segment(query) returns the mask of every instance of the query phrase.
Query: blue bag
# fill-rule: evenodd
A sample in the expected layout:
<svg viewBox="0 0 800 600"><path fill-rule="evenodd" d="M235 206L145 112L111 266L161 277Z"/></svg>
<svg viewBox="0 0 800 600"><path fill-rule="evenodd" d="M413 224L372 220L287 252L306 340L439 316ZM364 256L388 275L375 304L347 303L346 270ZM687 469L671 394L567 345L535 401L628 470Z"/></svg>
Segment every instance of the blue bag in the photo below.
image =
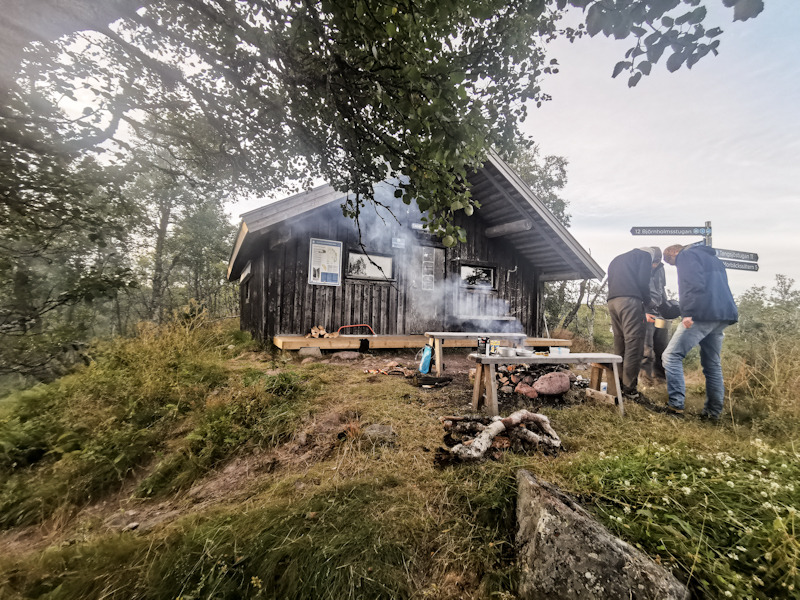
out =
<svg viewBox="0 0 800 600"><path fill-rule="evenodd" d="M430 370L431 359L432 357L432 350L431 346L426 344L422 351L422 357L420 363L419 372L423 374L428 374Z"/></svg>

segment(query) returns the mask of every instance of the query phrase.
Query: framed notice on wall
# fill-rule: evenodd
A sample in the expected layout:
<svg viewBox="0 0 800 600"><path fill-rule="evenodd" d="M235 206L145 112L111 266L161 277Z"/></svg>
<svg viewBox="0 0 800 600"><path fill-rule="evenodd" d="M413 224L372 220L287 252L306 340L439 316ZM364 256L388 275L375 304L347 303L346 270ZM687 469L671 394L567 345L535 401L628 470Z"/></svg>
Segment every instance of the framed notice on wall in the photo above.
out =
<svg viewBox="0 0 800 600"><path fill-rule="evenodd" d="M308 281L311 284L337 286L341 285L342 262L342 242L312 238L310 244L309 276Z"/></svg>

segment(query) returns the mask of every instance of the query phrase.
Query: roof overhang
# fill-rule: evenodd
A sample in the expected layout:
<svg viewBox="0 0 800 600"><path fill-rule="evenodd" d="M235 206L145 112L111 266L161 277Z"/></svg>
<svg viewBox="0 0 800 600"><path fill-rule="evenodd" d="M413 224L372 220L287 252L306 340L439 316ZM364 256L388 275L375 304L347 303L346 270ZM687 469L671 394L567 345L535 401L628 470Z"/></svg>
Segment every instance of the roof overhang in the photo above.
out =
<svg viewBox="0 0 800 600"><path fill-rule="evenodd" d="M483 166L468 177L473 198L482 206L477 212L489 228L498 233L523 256L540 269L541 280L546 281L581 279L603 279L605 272L515 172L495 152L490 151L488 159Z"/></svg>
<svg viewBox="0 0 800 600"><path fill-rule="evenodd" d="M482 206L476 213L487 223L487 235L502 238L539 269L541 281L584 279L602 279L605 275L603 270L513 170L495 152L490 151L486 164L468 177L473 198ZM238 235L229 260L228 279L238 278L251 256L249 252L260 235L282 222L330 203L344 201L347 195L326 184L306 192L276 201L242 215ZM376 195L385 191L380 183L376 188Z"/></svg>

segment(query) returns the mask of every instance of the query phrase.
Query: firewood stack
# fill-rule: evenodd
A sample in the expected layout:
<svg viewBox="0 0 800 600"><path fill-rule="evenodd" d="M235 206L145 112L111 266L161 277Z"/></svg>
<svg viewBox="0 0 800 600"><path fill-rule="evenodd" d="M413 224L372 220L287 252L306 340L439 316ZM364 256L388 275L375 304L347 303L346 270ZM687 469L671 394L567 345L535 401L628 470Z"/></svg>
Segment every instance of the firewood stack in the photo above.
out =
<svg viewBox="0 0 800 600"><path fill-rule="evenodd" d="M336 338L340 335L338 331L330 333L326 331L325 327L320 325L312 327L311 332L305 335L305 338Z"/></svg>
<svg viewBox="0 0 800 600"><path fill-rule="evenodd" d="M504 450L522 453L527 453L538 450L556 454L561 448L561 441L546 416L520 409L507 417L484 417L479 415L447 416L439 418L446 433L444 440L447 448L439 448L435 461L440 466L463 462L479 461L485 458L500 459Z"/></svg>

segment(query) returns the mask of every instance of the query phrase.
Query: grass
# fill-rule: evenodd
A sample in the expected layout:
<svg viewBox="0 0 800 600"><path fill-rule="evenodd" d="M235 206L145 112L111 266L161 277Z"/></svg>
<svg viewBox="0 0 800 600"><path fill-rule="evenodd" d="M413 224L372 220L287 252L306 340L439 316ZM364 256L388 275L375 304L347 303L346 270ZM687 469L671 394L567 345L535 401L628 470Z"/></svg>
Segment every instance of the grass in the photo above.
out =
<svg viewBox="0 0 800 600"><path fill-rule="evenodd" d="M734 420L713 428L690 418L681 423L631 404L624 419L614 411L586 405L546 411L568 450L558 456L506 454L503 461L436 470L432 457L443 436L437 416L469 410L470 393L454 386L432 391L416 389L393 377L369 376L354 368L322 364L298 365L277 360L228 362L227 333L218 331L202 352L166 353L161 359L116 349L118 376L70 383L81 395L59 386L33 389L37 401L52 403L57 419L34 413L31 402L18 395L16 411L6 421L7 429L46 443L18 443L10 449L29 464L12 471L18 485L41 491L45 476L69 464L71 455L84 462L89 435L79 431L76 442L64 437L57 453L50 431L85 414L90 401L111 412L134 401L121 381L140 376L139 359L163 366L174 359L169 377L179 389L158 403L163 409L145 430L158 429L147 451L130 451L150 472L138 485L139 506L162 502L181 507L180 491L198 478L226 466L231 458L257 452L288 452L301 430L322 441L321 423L332 414L341 416L328 438L333 450L314 460L296 461L258 478L251 488L212 506L188 511L170 524L139 533L112 533L88 518L61 521L76 543L0 557L0 597L21 598L420 598L444 600L459 598L511 598L516 591L515 537L516 471L522 467L578 496L608 528L668 566L702 598L796 598L799 539L796 534L800 462L787 436L766 432L757 421L745 420L734 402ZM371 445L357 434L370 423L390 424L398 435L394 445ZM690 373L688 410L698 412L702 402L702 378ZM122 433L133 415L103 429ZM24 448L48 448L41 457L23 457ZM111 481L132 480L131 469ZM69 484L83 491L86 484L78 478ZM99 409L92 426L106 422ZM113 486L98 489L93 499L108 493ZM664 401L662 389L651 394Z"/></svg>
<svg viewBox="0 0 800 600"><path fill-rule="evenodd" d="M119 487L137 468L153 458L175 423L204 401L206 394L225 383L227 377L219 348L228 348L224 334L217 330L196 331L179 324L162 329L146 328L135 338L114 340L97 348L95 363L80 372L48 385L41 385L12 395L8 400L14 407L0 423L0 528L37 523L60 511L68 513L79 505Z"/></svg>

